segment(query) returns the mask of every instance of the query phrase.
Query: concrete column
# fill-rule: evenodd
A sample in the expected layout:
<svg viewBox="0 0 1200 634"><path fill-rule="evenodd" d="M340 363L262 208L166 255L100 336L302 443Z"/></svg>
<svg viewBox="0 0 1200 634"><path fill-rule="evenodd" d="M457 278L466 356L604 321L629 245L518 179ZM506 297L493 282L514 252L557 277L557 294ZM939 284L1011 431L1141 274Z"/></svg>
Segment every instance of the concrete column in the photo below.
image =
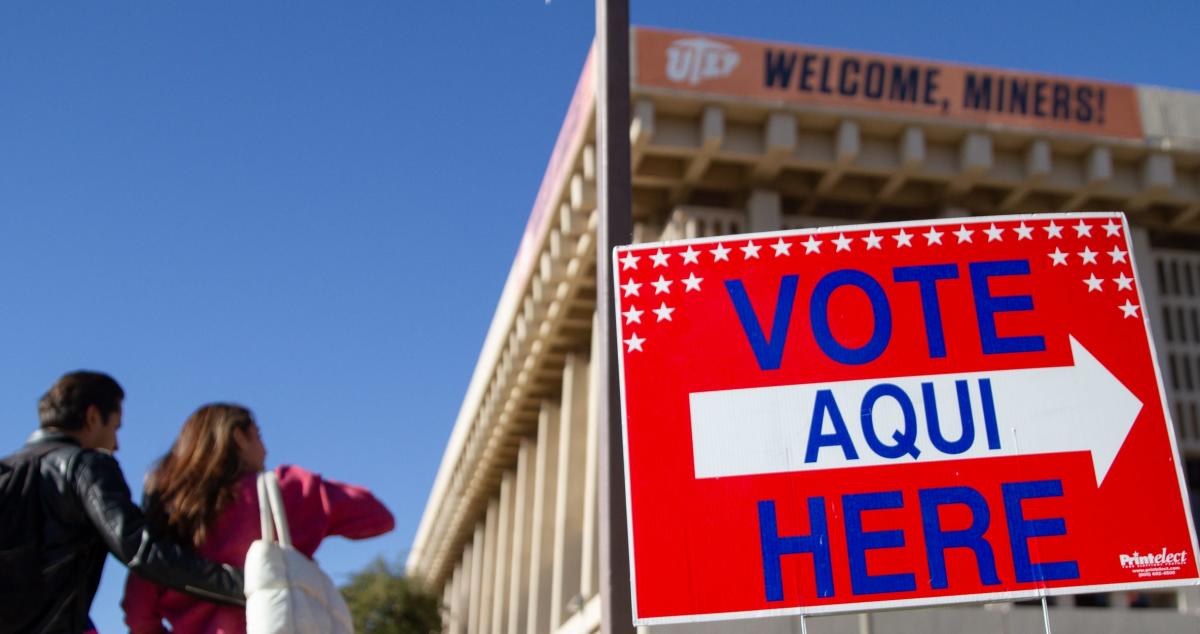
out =
<svg viewBox="0 0 1200 634"><path fill-rule="evenodd" d="M465 634L467 622L467 612L469 605L470 563L467 551L470 547L469 543L460 562L460 568L455 590L454 618L453 622L454 626L452 630L453 634Z"/></svg>
<svg viewBox="0 0 1200 634"><path fill-rule="evenodd" d="M568 354L563 373L561 419L558 453L558 483L555 508L554 561L551 597L551 628L557 628L569 615L565 605L579 593L582 554L583 510L584 487L587 440L586 436L588 380L587 353L573 352Z"/></svg>
<svg viewBox="0 0 1200 634"><path fill-rule="evenodd" d="M491 608L494 591L494 571L496 563L496 554L497 530L499 510L499 501L493 498L489 502L485 522L482 563L481 570L481 590L479 599L478 619L472 632L489 632L491 624Z"/></svg>
<svg viewBox="0 0 1200 634"><path fill-rule="evenodd" d="M511 528L513 513L513 493L515 473L511 471L505 473L501 482L498 516L497 539L494 574L491 630L492 634L506 634L507 630L506 610L508 605L508 597L510 572L512 535Z"/></svg>
<svg viewBox="0 0 1200 634"><path fill-rule="evenodd" d="M553 559L554 529L554 502L556 494L558 460L556 453L559 441L560 406L556 403L544 400L539 415L536 448L534 455L534 494L531 509L529 575L526 633L539 634L550 631L550 605Z"/></svg>
<svg viewBox="0 0 1200 634"><path fill-rule="evenodd" d="M527 610L529 591L529 562L531 546L532 506L534 494L534 482L533 465L536 449L536 440L528 438L522 440L518 455L514 491L512 556L510 566L507 634L519 634L525 631L527 620Z"/></svg>
<svg viewBox="0 0 1200 634"><path fill-rule="evenodd" d="M481 521L476 526L472 544L468 547L470 551L470 580L468 592L467 613L467 619L464 629L468 631L477 631L476 627L479 619L482 588L482 570L484 531L484 526Z"/></svg>
<svg viewBox="0 0 1200 634"><path fill-rule="evenodd" d="M453 618L453 611L452 611L457 570L445 584L442 589L441 610L446 616L446 620L443 624L443 631L446 632L450 631L450 623Z"/></svg>
<svg viewBox="0 0 1200 634"><path fill-rule="evenodd" d="M752 232L775 231L782 228L782 220L781 197L778 191L762 189L754 189L751 193L747 203L747 212L748 230Z"/></svg>
<svg viewBox="0 0 1200 634"><path fill-rule="evenodd" d="M457 567L454 575L453 594L450 609L450 621L448 631L454 634L466 633L466 610L468 605L467 588L469 584L470 570L469 558L465 549L463 557ZM468 543L467 550L471 547Z"/></svg>
<svg viewBox="0 0 1200 634"><path fill-rule="evenodd" d="M580 594L585 603L598 591L598 563L599 559L598 540L598 469L599 447L599 427L597 399L601 391L595 363L588 363L588 372L587 426L586 457L584 468L584 484L581 552L582 558L580 566ZM598 349L596 315L593 313L593 326L590 358L594 359L596 355L601 353Z"/></svg>

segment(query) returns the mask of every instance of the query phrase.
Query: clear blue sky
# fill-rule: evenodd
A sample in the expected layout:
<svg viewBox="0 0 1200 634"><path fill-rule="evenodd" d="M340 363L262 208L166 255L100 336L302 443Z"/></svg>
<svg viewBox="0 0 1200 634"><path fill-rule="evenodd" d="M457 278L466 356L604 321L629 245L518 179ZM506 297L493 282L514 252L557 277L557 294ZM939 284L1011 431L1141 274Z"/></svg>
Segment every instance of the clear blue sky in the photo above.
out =
<svg viewBox="0 0 1200 634"><path fill-rule="evenodd" d="M410 544L594 29L590 0L366 2L11 2L0 5L0 443L14 450L36 425L36 400L61 372L82 367L112 372L128 390L119 458L136 493L149 464L167 448L188 413L203 402L233 399L257 411L271 463L296 463L338 479L369 485L395 511L397 531L364 543L329 540L317 556L339 581L379 554L396 561ZM1065 9L1049 2L963 3L759 2L634 0L635 23L1198 90L1200 4L1192 0L1148 3L1092 2ZM123 631L118 601L126 571L110 560L92 613L104 634Z"/></svg>

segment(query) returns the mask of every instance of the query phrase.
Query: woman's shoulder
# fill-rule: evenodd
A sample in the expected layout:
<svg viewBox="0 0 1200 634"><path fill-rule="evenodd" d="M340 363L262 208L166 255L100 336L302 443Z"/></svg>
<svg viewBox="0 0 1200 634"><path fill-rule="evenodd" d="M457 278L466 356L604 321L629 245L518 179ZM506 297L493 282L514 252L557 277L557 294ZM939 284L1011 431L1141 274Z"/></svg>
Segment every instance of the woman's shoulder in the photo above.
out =
<svg viewBox="0 0 1200 634"><path fill-rule="evenodd" d="M308 493L313 492L321 487L325 481L320 474L296 465L284 464L273 468L282 490L298 490Z"/></svg>

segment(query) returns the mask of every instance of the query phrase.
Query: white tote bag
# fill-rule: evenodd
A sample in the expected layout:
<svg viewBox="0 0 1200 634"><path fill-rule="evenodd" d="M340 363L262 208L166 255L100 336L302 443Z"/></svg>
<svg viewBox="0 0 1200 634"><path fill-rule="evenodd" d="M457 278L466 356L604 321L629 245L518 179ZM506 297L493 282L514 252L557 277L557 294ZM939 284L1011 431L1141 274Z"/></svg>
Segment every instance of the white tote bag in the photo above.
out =
<svg viewBox="0 0 1200 634"><path fill-rule="evenodd" d="M263 537L253 542L247 553L245 563L245 581L247 629L248 634L353 634L353 624L348 606L333 583L314 561L292 547L288 523L276 474L270 470L258 474L257 484Z"/></svg>

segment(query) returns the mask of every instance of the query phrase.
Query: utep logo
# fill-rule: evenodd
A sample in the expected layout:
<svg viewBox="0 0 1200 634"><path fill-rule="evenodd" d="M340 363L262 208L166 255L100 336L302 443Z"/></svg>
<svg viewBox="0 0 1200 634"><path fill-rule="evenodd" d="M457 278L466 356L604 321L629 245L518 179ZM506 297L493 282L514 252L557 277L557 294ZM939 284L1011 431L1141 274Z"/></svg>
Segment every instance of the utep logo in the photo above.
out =
<svg viewBox="0 0 1200 634"><path fill-rule="evenodd" d="M740 56L731 46L715 41L702 38L689 38L674 41L668 49L666 71L670 80L679 83L685 82L691 85L696 85L702 81L729 76L740 61Z"/></svg>

